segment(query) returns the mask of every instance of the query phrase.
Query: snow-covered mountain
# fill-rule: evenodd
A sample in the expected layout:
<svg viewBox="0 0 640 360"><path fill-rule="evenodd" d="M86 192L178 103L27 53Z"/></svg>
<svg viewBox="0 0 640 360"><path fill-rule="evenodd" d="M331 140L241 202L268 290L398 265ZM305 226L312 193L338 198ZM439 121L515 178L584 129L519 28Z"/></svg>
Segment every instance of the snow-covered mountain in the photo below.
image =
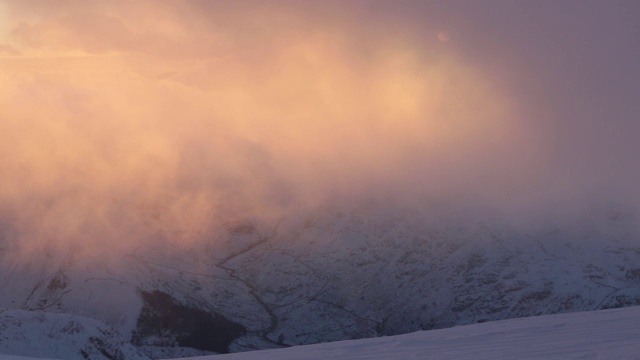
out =
<svg viewBox="0 0 640 360"><path fill-rule="evenodd" d="M422 331L409 334L371 339L343 341L281 349L258 351L209 357L191 358L195 360L312 360L337 359L344 360L366 359L370 360L431 359L455 360L482 359L492 360L507 359L538 359L542 360L557 359L611 359L626 360L637 359L640 348L640 329L637 325L640 318L640 307L633 308L595 311L584 313L578 313L533 317L462 326L452 328L429 331Z"/></svg>
<svg viewBox="0 0 640 360"><path fill-rule="evenodd" d="M39 349L28 345L53 334L53 341L69 347L63 358L84 358L83 349L94 349L90 358L120 358L113 353L105 354L98 343L127 350L123 358L143 357L160 358L244 351L388 335L519 317L640 305L640 248L633 216L617 212L604 212L574 222L516 227L478 221L458 222L446 217L430 217L407 211L388 212L373 208L347 212L329 211L302 212L292 217L268 221L244 218L220 221L207 240L186 246L165 241L140 247L133 251L106 247L103 252L88 259L80 248L70 252L44 249L27 262L23 257L11 261L11 247L3 248L5 260L2 265L0 307L7 309L0 318L1 329L14 329L21 320L29 330L0 337L0 349L21 349L16 355L60 357L54 347ZM85 325L75 334L65 335L69 320L55 320L62 312L99 325Z"/></svg>
<svg viewBox="0 0 640 360"><path fill-rule="evenodd" d="M83 358L88 359L98 358L119 359L134 359L143 358L141 352L131 345L127 337L123 336L115 329L99 321L68 314L55 314L39 311L9 310L0 310L0 354L26 355L36 357L49 357L59 359Z"/></svg>
<svg viewBox="0 0 640 360"><path fill-rule="evenodd" d="M513 319L427 331L421 331L402 335L335 342L232 354L188 358L195 360L229 360L238 359L247 360L258 359L263 360L276 359L280 360L357 359L383 360L396 359L492 359L637 359L640 348L640 329L637 325L640 318L640 306L622 309L615 309ZM138 355L128 343L110 344L122 346L116 350L84 340L81 336L69 337L69 331L62 331L54 325L69 322L72 336L85 331L93 331L102 327L97 322L68 315L41 314L36 316L13 311L4 315L20 317L23 324L35 320L51 327L52 333L43 340L40 334L31 334L32 339L40 336L39 342L30 344L38 347L55 346L57 359L65 359L73 356L75 348L69 345L69 340L74 339L73 345L89 345L81 350L89 358L95 358L95 350L104 352L113 358L121 358L115 354L126 354L126 359L137 359ZM23 360L46 359L3 354L4 351L20 352L20 342L16 342L17 347L0 349L0 360ZM2 330L5 337L18 337L29 330L28 325Z"/></svg>

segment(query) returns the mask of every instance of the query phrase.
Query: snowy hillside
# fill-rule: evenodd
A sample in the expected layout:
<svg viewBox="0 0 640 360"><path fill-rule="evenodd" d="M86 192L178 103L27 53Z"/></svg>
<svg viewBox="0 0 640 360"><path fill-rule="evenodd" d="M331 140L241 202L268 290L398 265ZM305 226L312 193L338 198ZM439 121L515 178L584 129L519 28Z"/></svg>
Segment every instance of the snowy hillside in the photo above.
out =
<svg viewBox="0 0 640 360"><path fill-rule="evenodd" d="M432 218L413 213L367 208L348 212L320 211L267 222L242 219L220 221L205 242L195 242L191 248L147 245L130 252L115 247L94 258L83 258L82 248L67 252L44 250L30 261L12 261L11 248L0 248L5 258L0 270L0 307L8 309L4 314L24 314L26 330L6 339L0 345L25 350L15 354L27 356L60 357L54 346L32 347L53 334L52 345L68 341L71 348L82 349L86 345L102 353L90 339L98 338L106 344L132 344L126 348L151 358L185 357L391 335L520 317L640 305L640 246L635 234L635 218L617 213L602 213L573 224L533 226L526 231L496 224L453 221L444 217ZM54 314L69 314L98 322L77 335L64 336L67 323L56 318ZM0 328L15 329L16 316L0 315Z"/></svg>
<svg viewBox="0 0 640 360"><path fill-rule="evenodd" d="M343 341L273 350L258 351L217 356L192 358L194 360L283 360L365 359L372 360L413 359L474 360L528 359L638 359L640 355L640 307L631 308L525 318L470 325L438 330L417 332L403 335L370 339Z"/></svg>
<svg viewBox="0 0 640 360"><path fill-rule="evenodd" d="M0 354L6 354L63 359L76 359L80 358L91 359L99 358L120 359L137 359L144 358L138 350L130 344L128 340L111 327L95 320L66 314L56 314L18 310L0 310ZM22 359L12 357L8 355L1 355L0 359Z"/></svg>
<svg viewBox="0 0 640 360"><path fill-rule="evenodd" d="M211 360L263 360L276 359L280 360L361 359L379 360L400 359L445 359L450 360L465 359L637 359L640 352L640 307L534 317L491 322L430 331L421 331L409 334L368 339L341 341L322 344L299 346L283 349L254 351L236 354L197 357L188 359ZM64 333L52 327L53 337L50 342L45 341L31 346L43 347L67 348L57 352L57 359L73 358L72 350L83 343L76 337L64 344ZM0 360L32 360L37 358L8 355L2 353L24 353L23 349L4 346L0 353ZM129 346L124 345L120 351L127 352L125 359L138 358ZM57 317L58 321L78 322L77 317ZM16 337L21 331L5 331L3 337ZM95 354L91 353L89 358L95 358Z"/></svg>

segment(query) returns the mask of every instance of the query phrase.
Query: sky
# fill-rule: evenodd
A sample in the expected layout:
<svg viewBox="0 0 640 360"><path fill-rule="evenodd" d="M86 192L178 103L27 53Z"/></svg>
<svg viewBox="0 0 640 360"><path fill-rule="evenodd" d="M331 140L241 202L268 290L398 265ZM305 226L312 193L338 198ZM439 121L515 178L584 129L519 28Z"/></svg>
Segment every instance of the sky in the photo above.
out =
<svg viewBox="0 0 640 360"><path fill-rule="evenodd" d="M421 210L444 206L517 220L579 213L601 204L635 210L640 202L640 168L637 164L640 128L640 21L640 3L633 1L336 1L170 1L0 0L0 228L6 243L21 250L43 245L94 247L106 242L136 247L139 239L160 234L184 243L199 241L216 227L216 219L249 218L264 222L322 206L342 207L370 200Z"/></svg>

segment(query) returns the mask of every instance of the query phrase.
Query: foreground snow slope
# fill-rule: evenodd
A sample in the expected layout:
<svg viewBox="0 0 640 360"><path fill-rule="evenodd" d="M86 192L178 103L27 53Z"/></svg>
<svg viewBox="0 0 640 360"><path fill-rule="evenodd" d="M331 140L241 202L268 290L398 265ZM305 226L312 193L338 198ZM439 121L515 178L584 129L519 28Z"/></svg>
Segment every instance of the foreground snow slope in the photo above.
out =
<svg viewBox="0 0 640 360"><path fill-rule="evenodd" d="M115 329L97 320L68 314L58 314L39 311L9 310L0 309L0 355L0 360L19 360L32 358L79 359L101 359L124 360L148 359L124 337Z"/></svg>
<svg viewBox="0 0 640 360"><path fill-rule="evenodd" d="M190 358L201 360L263 360L276 359L280 360L351 359L387 360L392 359L493 359L640 359L640 307L628 308L525 318L484 323L430 331L422 331L403 335L359 340L343 341L273 350L266 350L224 355Z"/></svg>

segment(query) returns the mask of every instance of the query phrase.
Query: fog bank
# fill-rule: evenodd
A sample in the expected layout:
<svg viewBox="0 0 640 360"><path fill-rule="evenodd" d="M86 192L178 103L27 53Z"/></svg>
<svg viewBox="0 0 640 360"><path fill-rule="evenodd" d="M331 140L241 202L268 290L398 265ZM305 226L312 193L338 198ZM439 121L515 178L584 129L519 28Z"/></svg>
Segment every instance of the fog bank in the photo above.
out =
<svg viewBox="0 0 640 360"><path fill-rule="evenodd" d="M632 213L637 209L640 168L636 163L640 87L640 25L633 21L640 13L640 6L632 2L556 2L386 1L275 1L250 3L197 1L167 2L5 0L0 3L0 224L6 246L30 252L37 248L84 248L86 252L115 246L128 250L162 240L188 245L205 239L228 219L246 218L265 223L316 208L343 208L369 202L428 212L460 210L466 216L495 218L522 225L534 219L568 219L603 208Z"/></svg>

